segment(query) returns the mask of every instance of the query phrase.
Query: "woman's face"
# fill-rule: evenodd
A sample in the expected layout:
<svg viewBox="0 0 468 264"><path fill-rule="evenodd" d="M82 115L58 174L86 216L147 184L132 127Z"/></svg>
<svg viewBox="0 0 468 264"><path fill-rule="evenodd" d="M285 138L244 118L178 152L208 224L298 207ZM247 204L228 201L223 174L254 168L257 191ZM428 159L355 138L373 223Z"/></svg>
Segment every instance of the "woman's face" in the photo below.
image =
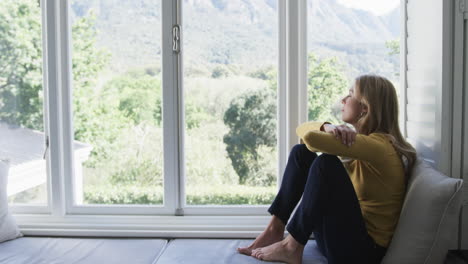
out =
<svg viewBox="0 0 468 264"><path fill-rule="evenodd" d="M355 124L363 111L363 107L355 96L354 93L354 86L349 89L349 94L346 96L341 100L342 106L341 113L342 111L342 120L347 123L351 124Z"/></svg>

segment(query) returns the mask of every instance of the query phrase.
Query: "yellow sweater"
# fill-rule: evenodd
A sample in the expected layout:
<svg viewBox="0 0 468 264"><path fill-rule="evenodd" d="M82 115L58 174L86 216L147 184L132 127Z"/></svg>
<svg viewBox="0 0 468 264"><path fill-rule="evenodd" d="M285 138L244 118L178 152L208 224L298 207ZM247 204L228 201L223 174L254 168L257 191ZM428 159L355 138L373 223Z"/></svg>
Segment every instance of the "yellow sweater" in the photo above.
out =
<svg viewBox="0 0 468 264"><path fill-rule="evenodd" d="M364 218L369 235L373 238L376 243L384 247L388 247L391 240L399 218L405 194L405 189L404 170L402 161L389 140L381 133L372 133L369 135L357 134L354 144L349 147L344 144L332 134L320 131L320 127L324 122L307 122L297 127L296 132L306 145L310 151L326 153L349 158L354 159L352 162L344 163L354 187L361 207L361 211Z"/></svg>

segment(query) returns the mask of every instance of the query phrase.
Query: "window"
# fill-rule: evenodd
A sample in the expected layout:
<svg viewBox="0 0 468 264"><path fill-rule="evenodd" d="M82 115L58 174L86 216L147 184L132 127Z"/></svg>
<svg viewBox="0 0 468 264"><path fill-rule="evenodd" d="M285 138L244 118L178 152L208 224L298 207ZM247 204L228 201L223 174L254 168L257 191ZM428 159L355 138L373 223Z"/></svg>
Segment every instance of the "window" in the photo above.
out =
<svg viewBox="0 0 468 264"><path fill-rule="evenodd" d="M42 72L42 33L41 10L36 0L22 0L18 1L6 0L0 2L0 151L0 157L10 159L10 166L8 184L8 198L10 203L17 205L47 205L47 169L45 155L46 124L44 120L44 94Z"/></svg>
<svg viewBox="0 0 468 264"><path fill-rule="evenodd" d="M213 1L183 2L183 56L184 64L183 79L185 118L185 139L184 143L185 165L185 195L187 205L253 205L270 204L276 194L278 173L277 120L277 94L278 34L278 10L277 1L262 1L252 0L242 4L236 1Z"/></svg>
<svg viewBox="0 0 468 264"><path fill-rule="evenodd" d="M80 204L128 204L161 205L164 201L164 175L162 101L161 0L156 0L139 2L131 1L87 1L76 0L71 3L70 9L72 21L73 124L74 132L75 203Z"/></svg>
<svg viewBox="0 0 468 264"><path fill-rule="evenodd" d="M399 49L400 27L400 1L389 1L384 4L353 0L327 1L317 1L307 0L307 59L308 69L307 73L308 99L308 120L329 121L335 124L342 123L340 110L341 106L340 99L347 93L355 78L361 74L374 73L385 77L391 81L399 94L400 88L399 75L400 53ZM330 104L335 106L330 108Z"/></svg>
<svg viewBox="0 0 468 264"><path fill-rule="evenodd" d="M249 232L264 224L269 215L266 209L275 197L291 147L298 142L295 131L297 125L308 120L333 121L334 113L323 108L335 101L358 73L376 69L397 84L398 60L396 41L399 33L390 15L382 17L348 8L342 1L216 0L184 1L159 0L123 1L109 0L89 1L85 0L41 1L41 8L34 0L8 1L1 2L0 27L21 24L24 18L35 26L34 31L0 38L0 42L11 41L10 49L1 52L0 69L4 68L5 56L15 55L15 45L25 43L18 48L32 51L24 58L33 59L34 75L27 75L25 86L13 86L14 91L28 91L15 94L11 102L17 103L27 98L29 108L5 107L5 73L0 71L0 120L9 122L38 136L38 148L35 153L43 172L42 183L28 188L21 199L16 195L9 198L14 202L50 204L45 214L21 217L19 223L39 228L70 230L86 225L90 234L122 235L161 234L180 235L179 226L200 235L237 230ZM41 9L44 14L44 73L46 86L42 89L41 38ZM28 6L27 17L16 18L3 8ZM388 34L374 42L366 42L385 26ZM46 161L42 159L47 134L51 140ZM369 34L362 41L354 36L359 29ZM344 28L340 28L347 19L357 22ZM373 24L373 30L362 28L363 24ZM27 112L30 119L18 119ZM330 31L329 24L340 29ZM29 172L29 185L33 182Z"/></svg>

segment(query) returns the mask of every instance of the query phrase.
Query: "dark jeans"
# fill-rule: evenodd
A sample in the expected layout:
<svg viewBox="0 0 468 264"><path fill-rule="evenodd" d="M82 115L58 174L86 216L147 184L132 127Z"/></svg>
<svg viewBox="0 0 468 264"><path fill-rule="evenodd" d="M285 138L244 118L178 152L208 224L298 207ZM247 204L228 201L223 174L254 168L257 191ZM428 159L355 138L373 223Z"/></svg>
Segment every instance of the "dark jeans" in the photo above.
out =
<svg viewBox="0 0 468 264"><path fill-rule="evenodd" d="M308 150L304 144L297 144L291 151L285 171L280 189L268 212L278 217L286 224L302 195L302 200L295 212L287 227L289 234L298 242L305 245L313 231L319 250L328 260L328 264L345 263L380 263L387 249L377 245L367 231L357 196L348 174L342 163L337 156L326 154L319 155Z"/></svg>

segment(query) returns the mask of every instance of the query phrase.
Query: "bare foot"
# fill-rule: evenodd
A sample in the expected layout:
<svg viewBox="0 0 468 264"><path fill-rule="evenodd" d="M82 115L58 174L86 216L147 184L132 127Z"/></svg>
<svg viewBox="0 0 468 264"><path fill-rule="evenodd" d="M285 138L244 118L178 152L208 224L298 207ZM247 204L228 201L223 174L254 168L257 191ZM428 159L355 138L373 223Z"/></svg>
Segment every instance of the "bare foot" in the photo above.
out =
<svg viewBox="0 0 468 264"><path fill-rule="evenodd" d="M250 256L253 250L257 248L268 246L282 240L284 235L284 224L279 219L274 216L272 220L268 226L255 240L252 244L247 247L237 248L237 252Z"/></svg>
<svg viewBox="0 0 468 264"><path fill-rule="evenodd" d="M252 256L258 259L268 261L278 261L285 262L289 264L301 264L304 246L296 241L291 235L290 235L283 240L266 247L258 248L252 251Z"/></svg>

